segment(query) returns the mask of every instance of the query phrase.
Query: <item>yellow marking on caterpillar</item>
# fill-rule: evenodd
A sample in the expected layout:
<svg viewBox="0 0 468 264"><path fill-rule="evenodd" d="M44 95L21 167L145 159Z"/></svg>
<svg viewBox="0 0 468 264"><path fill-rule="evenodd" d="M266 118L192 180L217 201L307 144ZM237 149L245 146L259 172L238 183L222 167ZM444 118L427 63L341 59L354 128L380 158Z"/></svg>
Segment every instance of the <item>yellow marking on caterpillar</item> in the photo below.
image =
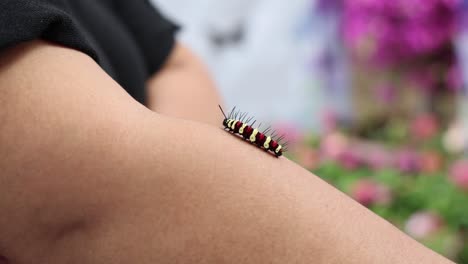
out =
<svg viewBox="0 0 468 264"><path fill-rule="evenodd" d="M228 124L229 129L231 127L231 123L234 121L231 119L229 119L227 124Z"/></svg>
<svg viewBox="0 0 468 264"><path fill-rule="evenodd" d="M244 133L244 130L247 126L247 124L243 124L243 126L239 129L239 133L242 134Z"/></svg>
<svg viewBox="0 0 468 264"><path fill-rule="evenodd" d="M275 153L277 153L278 154L282 148L282 147L280 144L275 151Z"/></svg>
<svg viewBox="0 0 468 264"><path fill-rule="evenodd" d="M234 122L232 124L231 129L234 130L235 130L235 128L236 124L240 121L234 120Z"/></svg>
<svg viewBox="0 0 468 264"><path fill-rule="evenodd" d="M250 141L253 142L257 141L256 140L256 135L258 134L258 130L256 129L255 128L250 137Z"/></svg>
<svg viewBox="0 0 468 264"><path fill-rule="evenodd" d="M267 137L267 138L263 146L265 149L269 149L269 145L272 139L270 138L272 137Z"/></svg>

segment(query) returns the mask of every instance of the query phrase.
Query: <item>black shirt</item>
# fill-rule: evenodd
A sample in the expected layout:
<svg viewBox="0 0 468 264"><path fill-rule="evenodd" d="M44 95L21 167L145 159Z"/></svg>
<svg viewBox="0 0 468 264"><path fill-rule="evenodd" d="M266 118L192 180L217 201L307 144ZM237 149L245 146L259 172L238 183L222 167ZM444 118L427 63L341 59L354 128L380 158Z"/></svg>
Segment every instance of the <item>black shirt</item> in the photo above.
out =
<svg viewBox="0 0 468 264"><path fill-rule="evenodd" d="M146 0L0 0L0 50L13 46L21 42L37 39L42 39L82 51L90 56L133 97L140 102L145 103L145 84L148 78L160 69L170 53L174 44L174 35L177 29L175 25L166 19Z"/></svg>

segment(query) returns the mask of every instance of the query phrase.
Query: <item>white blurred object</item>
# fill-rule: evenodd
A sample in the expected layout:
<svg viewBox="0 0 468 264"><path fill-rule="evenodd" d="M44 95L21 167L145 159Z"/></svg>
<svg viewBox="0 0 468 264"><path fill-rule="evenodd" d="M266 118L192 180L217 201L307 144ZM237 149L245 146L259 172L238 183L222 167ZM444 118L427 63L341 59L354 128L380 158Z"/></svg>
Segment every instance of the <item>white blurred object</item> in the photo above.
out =
<svg viewBox="0 0 468 264"><path fill-rule="evenodd" d="M258 120L277 123L286 122L306 128L317 128L319 124L319 114L326 106L326 96L322 88L325 84L312 65L320 59L330 42L322 24L318 23L320 18L312 13L315 0L234 0L228 1L206 0L152 0L161 10L183 27L180 40L196 51L207 64L229 106L235 106L256 116Z"/></svg>
<svg viewBox="0 0 468 264"><path fill-rule="evenodd" d="M446 136L448 143L454 143L453 146L456 150L464 151L466 156L468 153L468 30L467 26L468 20L468 1L462 1L463 4L460 6L458 15L459 21L459 28L461 29L455 41L455 45L458 57L458 62L462 71L464 88L458 94L458 119L455 124L449 131ZM459 139L458 141L454 140L448 140L449 138ZM455 146L458 142L459 140L461 145Z"/></svg>
<svg viewBox="0 0 468 264"><path fill-rule="evenodd" d="M468 148L468 137L466 131L466 123L459 121L454 121L451 125L443 137L443 143L445 148L449 153L456 154L460 154Z"/></svg>

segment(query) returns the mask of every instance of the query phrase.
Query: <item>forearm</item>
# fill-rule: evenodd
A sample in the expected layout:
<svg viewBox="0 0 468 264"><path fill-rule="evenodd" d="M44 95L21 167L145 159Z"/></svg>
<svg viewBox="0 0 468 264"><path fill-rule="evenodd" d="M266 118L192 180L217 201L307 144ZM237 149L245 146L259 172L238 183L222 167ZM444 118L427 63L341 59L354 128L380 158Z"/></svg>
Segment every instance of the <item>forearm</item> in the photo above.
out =
<svg viewBox="0 0 468 264"><path fill-rule="evenodd" d="M148 85L148 107L153 110L161 114L215 125L219 125L219 113L217 105L222 103L216 87L205 66L189 49L179 43L174 49L167 63L164 68L149 80Z"/></svg>

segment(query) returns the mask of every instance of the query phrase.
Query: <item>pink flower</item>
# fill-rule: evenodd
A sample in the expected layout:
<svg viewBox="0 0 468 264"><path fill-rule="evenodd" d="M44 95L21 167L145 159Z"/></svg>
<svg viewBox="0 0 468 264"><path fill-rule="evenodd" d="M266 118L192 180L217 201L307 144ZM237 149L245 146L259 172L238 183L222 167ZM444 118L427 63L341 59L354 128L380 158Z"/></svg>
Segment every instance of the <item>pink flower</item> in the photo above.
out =
<svg viewBox="0 0 468 264"><path fill-rule="evenodd" d="M428 152L426 152L421 155L421 167L424 172L430 173L434 173L441 170L441 169L443 165L443 159L439 153L432 151Z"/></svg>
<svg viewBox="0 0 468 264"><path fill-rule="evenodd" d="M378 170L386 167L389 166L391 158L389 154L384 150L374 149L375 150L371 150L368 154L367 161L369 167L373 169Z"/></svg>
<svg viewBox="0 0 468 264"><path fill-rule="evenodd" d="M335 112L331 110L327 110L329 111L325 111L322 115L322 126L325 133L330 133L336 130L338 122L337 121L337 116Z"/></svg>
<svg viewBox="0 0 468 264"><path fill-rule="evenodd" d="M334 132L334 133L329 134L324 137L321 144L321 150L324 156L326 156L326 157L334 160L338 159L341 154L345 152L348 147L349 143L348 139L342 134L338 132Z"/></svg>
<svg viewBox="0 0 468 264"><path fill-rule="evenodd" d="M342 166L346 168L346 169L353 170L358 168L362 163L358 155L349 148L350 149L345 150L338 156L338 160Z"/></svg>
<svg viewBox="0 0 468 264"><path fill-rule="evenodd" d="M458 186L463 189L468 191L468 160L462 160L455 162L452 166L450 170L450 177L453 182Z"/></svg>
<svg viewBox="0 0 468 264"><path fill-rule="evenodd" d="M405 227L405 231L414 238L419 239L424 239L438 231L442 225L442 221L439 216L429 212L420 212L414 214L410 217L406 223Z"/></svg>
<svg viewBox="0 0 468 264"><path fill-rule="evenodd" d="M351 196L358 202L365 206L368 206L376 204L381 205L386 205L391 202L392 196L390 189L386 186L378 183L371 180L361 180L356 182L351 191Z"/></svg>
<svg viewBox="0 0 468 264"><path fill-rule="evenodd" d="M431 138L436 135L439 129L439 125L436 119L433 115L429 114L421 114L423 115L419 115L415 120L414 119L411 125L411 131L415 139L425 140Z"/></svg>
<svg viewBox="0 0 468 264"><path fill-rule="evenodd" d="M313 170L316 169L319 164L320 160L320 156L318 152L316 150L308 148L303 148L298 151L298 153L299 163L305 168L309 170Z"/></svg>
<svg viewBox="0 0 468 264"><path fill-rule="evenodd" d="M276 134L280 136L284 136L284 138L282 141L283 143L288 141L289 145L293 145L301 141L303 136L303 135L297 126L287 123L279 123L281 124L277 124L274 126L274 130L276 130Z"/></svg>

